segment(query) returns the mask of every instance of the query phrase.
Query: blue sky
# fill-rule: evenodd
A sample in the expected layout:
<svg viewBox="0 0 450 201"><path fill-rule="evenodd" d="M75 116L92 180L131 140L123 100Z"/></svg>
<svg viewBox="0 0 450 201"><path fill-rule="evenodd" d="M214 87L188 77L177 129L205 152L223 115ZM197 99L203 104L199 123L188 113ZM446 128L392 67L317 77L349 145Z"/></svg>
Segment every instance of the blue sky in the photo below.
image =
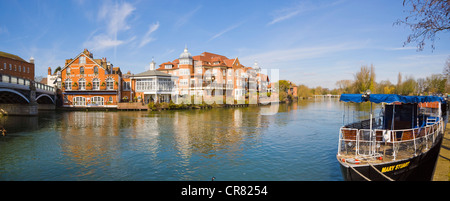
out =
<svg viewBox="0 0 450 201"><path fill-rule="evenodd" d="M397 73L418 78L442 72L445 62L450 55L450 36L448 32L439 34L434 52L429 45L421 52L417 52L414 43L403 48L403 43L411 32L406 26L392 26L395 21L403 18L407 15L401 1L383 0L370 1L352 0L335 0L325 1L303 0L299 1L289 0L278 1L270 0L221 1L217 0L186 0L160 1L137 0L133 1L117 0L96 1L88 0L29 0L1 0L0 5L0 51L15 54L27 60L31 57L35 58L36 76L45 76L49 67L64 66L65 59L72 58L87 48L93 53L95 58L105 57L124 72L139 73L145 71L153 57L158 64L176 59L187 45L192 55L197 55L206 51L223 55L232 58L238 57L243 65L252 66L256 59L261 67L267 69L279 69L280 79L288 79L297 84L305 84L310 87L320 86L334 89L336 81L344 79L353 79L353 74L357 72L362 65L375 65L376 81L389 80L393 83L397 83Z"/></svg>

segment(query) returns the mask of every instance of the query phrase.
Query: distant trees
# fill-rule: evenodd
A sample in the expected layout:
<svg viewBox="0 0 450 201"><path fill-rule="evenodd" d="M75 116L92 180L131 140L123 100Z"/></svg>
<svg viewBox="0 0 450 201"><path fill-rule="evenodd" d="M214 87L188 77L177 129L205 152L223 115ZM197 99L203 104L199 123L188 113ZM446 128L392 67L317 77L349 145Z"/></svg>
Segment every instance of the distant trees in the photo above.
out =
<svg viewBox="0 0 450 201"><path fill-rule="evenodd" d="M434 74L424 78L415 79L411 76L407 76L403 77L401 73L398 74L396 86L388 80L384 80L377 83L375 80L375 69L372 64L371 67L361 66L360 70L354 76L354 80L341 80L336 82L337 89L336 90L338 94L347 93L362 93L369 89L370 89L372 93L385 94L415 95L443 94L450 92L449 78L450 76L450 57L443 72L449 72L446 74Z"/></svg>
<svg viewBox="0 0 450 201"><path fill-rule="evenodd" d="M425 44L425 40L431 40L432 43L431 46L433 50L435 48L434 43L436 36L438 32L446 31L450 30L450 22L449 18L450 8L450 2L447 0L404 0L402 6L412 8L409 11L409 15L404 19L400 19L393 24L398 25L404 24L412 29L412 34L409 35L404 43L404 45L414 42L417 42L417 47L418 51L423 51Z"/></svg>
<svg viewBox="0 0 450 201"><path fill-rule="evenodd" d="M335 83L337 88L331 90L327 88L323 88L319 86L314 88L310 88L303 84L298 85L298 96L301 98L306 98L315 95L324 95L331 94L336 95L346 93L363 93L367 90L370 89L372 93L383 94L415 95L426 95L450 93L450 56L446 63L442 74L433 74L427 77L416 79L412 76L403 76L399 71L397 78L397 84L395 85L388 80L383 80L377 83L376 80L375 67L371 64L369 68L367 65L362 65L359 71L354 74L354 80L340 80ZM283 83L280 83L280 91L282 88Z"/></svg>

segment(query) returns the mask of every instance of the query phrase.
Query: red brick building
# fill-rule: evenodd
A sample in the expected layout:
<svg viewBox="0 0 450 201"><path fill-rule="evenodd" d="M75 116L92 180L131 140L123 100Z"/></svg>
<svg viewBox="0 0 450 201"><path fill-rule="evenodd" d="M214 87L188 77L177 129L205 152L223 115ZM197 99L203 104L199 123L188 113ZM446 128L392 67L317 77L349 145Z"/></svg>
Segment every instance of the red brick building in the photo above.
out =
<svg viewBox="0 0 450 201"><path fill-rule="evenodd" d="M30 61L28 62L16 55L0 51L0 74L13 76L27 79L32 80L34 80L35 74L35 68L34 59L30 57Z"/></svg>
<svg viewBox="0 0 450 201"><path fill-rule="evenodd" d="M106 58L98 59L94 59L93 54L86 49L73 59L67 59L65 65L61 71L62 92L63 98L63 106L68 107L116 107L121 98L122 73L119 67L114 67Z"/></svg>

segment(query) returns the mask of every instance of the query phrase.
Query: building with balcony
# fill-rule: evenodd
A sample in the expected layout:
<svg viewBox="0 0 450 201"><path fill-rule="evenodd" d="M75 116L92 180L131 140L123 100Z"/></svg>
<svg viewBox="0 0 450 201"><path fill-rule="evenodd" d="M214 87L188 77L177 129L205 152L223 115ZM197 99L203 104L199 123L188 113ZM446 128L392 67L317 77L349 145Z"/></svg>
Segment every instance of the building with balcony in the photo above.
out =
<svg viewBox="0 0 450 201"><path fill-rule="evenodd" d="M63 103L63 107L116 107L121 98L122 73L119 67L114 67L106 58L94 59L93 54L86 49L79 54L73 59L67 59L64 66L61 70L61 75Z"/></svg>
<svg viewBox="0 0 450 201"><path fill-rule="evenodd" d="M199 96L207 97L214 96L223 96L227 97L226 103L230 103L227 99L236 100L244 100L249 94L250 90L254 89L259 92L262 91L267 92L267 88L269 81L268 76L261 73L261 70L255 61L254 68L245 66L241 64L238 58L230 59L225 56L208 52L204 52L199 55L192 56L186 47L177 59L163 63L159 66L158 71L164 72L178 77L177 86L178 84L178 93L180 97Z"/></svg>
<svg viewBox="0 0 450 201"><path fill-rule="evenodd" d="M133 85L132 90L137 98L139 100L146 104L150 102L161 102L159 103L172 101L177 104L178 93L177 84L178 77L162 72L154 70L149 70L135 75L134 74L131 78Z"/></svg>

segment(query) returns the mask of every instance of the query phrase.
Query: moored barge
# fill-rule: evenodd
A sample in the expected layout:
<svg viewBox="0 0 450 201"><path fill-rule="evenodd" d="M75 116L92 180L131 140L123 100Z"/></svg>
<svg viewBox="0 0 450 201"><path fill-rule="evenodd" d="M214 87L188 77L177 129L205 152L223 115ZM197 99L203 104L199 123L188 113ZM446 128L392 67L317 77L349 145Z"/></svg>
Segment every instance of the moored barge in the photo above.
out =
<svg viewBox="0 0 450 201"><path fill-rule="evenodd" d="M403 96L391 94L341 94L340 101L362 104L366 102L370 103L370 112L369 119L361 120L344 125L340 128L337 158L344 180L353 181L387 181L431 180L433 175L447 121L447 103L442 97L434 96ZM379 116L374 117L371 103L382 104Z"/></svg>

